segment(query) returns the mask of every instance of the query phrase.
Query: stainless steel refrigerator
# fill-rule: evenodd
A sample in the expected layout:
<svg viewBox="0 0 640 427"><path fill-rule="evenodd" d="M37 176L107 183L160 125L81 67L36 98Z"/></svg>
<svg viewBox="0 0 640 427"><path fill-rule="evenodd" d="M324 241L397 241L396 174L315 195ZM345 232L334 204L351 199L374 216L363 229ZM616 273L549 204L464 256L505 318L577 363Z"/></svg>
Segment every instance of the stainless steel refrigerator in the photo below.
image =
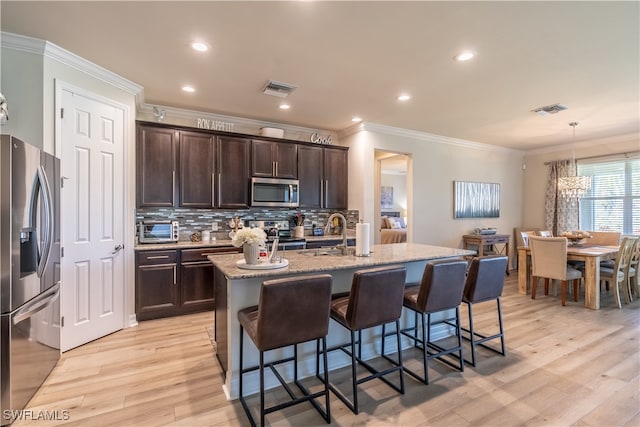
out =
<svg viewBox="0 0 640 427"><path fill-rule="evenodd" d="M35 147L8 135L0 135L0 360L0 415L3 425L10 424L32 397L55 366L60 356L60 241L59 212L60 178L59 159Z"/></svg>

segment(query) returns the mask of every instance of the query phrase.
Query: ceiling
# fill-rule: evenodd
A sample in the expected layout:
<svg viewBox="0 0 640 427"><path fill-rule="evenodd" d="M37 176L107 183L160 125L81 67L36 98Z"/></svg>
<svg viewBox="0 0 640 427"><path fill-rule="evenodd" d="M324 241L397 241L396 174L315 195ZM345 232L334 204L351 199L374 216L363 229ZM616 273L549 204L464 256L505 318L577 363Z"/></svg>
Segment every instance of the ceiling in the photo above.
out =
<svg viewBox="0 0 640 427"><path fill-rule="evenodd" d="M1 30L47 40L144 87L144 103L336 131L353 126L352 117L359 116L366 122L518 149L527 150L586 140L602 140L627 134L637 138L640 133L640 2L592 1L546 2L375 2L357 1L223 2L201 1L41 2L1 0L0 4ZM261 93L269 79L298 86L285 100L292 107L285 111L278 108L283 99ZM557 102L569 107L557 114L542 116L530 111ZM463 63L452 60L463 48L477 51L477 58ZM193 40L204 40L211 48L204 54L189 48ZM403 92L413 97L405 103L395 98ZM188 83L197 91L185 94L180 88ZM579 122L574 134L568 122Z"/></svg>

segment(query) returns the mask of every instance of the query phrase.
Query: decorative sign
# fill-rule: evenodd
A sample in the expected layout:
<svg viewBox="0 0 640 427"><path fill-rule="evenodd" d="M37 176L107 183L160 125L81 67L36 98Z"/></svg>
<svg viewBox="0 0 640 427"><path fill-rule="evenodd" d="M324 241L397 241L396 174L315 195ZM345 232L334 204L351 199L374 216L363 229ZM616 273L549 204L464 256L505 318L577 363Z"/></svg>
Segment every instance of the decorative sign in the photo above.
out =
<svg viewBox="0 0 640 427"><path fill-rule="evenodd" d="M326 136L321 136L317 133L313 133L310 138L310 142L316 144L332 145L332 139L330 135Z"/></svg>
<svg viewBox="0 0 640 427"><path fill-rule="evenodd" d="M197 118L197 128L202 129L221 131L229 132L233 132L234 125L233 123L213 120L201 118Z"/></svg>

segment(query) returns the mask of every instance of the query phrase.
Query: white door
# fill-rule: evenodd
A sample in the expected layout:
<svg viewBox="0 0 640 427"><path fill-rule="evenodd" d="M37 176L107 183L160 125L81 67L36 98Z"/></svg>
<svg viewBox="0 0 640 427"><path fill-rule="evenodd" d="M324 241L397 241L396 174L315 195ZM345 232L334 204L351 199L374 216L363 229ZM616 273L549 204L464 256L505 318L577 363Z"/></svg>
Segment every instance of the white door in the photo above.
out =
<svg viewBox="0 0 640 427"><path fill-rule="evenodd" d="M124 242L124 169L124 111L107 103L63 89L61 105L63 109L63 116L61 120L61 174L63 182L61 193L61 220L63 256L61 260L62 304L63 322L61 348L65 351L124 328L124 254L121 249Z"/></svg>

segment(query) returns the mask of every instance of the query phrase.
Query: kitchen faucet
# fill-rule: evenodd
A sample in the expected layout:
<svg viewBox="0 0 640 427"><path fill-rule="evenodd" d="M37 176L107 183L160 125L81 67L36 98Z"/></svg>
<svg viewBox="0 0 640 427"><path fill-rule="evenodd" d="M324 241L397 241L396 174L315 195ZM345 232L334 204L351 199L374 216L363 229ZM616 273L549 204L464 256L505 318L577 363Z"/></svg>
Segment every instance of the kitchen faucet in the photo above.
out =
<svg viewBox="0 0 640 427"><path fill-rule="evenodd" d="M335 247L340 249L342 255L347 255L347 220L342 214L338 213L334 213L328 218L327 223L325 229L325 234L328 234L330 226L334 218L340 218L342 221L342 229L343 245L338 245Z"/></svg>

